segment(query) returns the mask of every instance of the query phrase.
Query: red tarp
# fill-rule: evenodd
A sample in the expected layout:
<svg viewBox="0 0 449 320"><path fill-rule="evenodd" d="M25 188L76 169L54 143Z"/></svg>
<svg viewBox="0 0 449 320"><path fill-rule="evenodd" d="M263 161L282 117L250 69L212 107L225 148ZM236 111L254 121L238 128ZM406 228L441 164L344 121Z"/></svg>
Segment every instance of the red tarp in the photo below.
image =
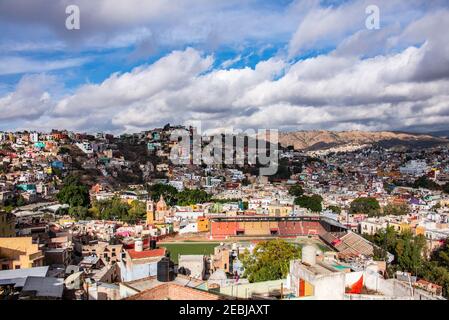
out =
<svg viewBox="0 0 449 320"><path fill-rule="evenodd" d="M355 283L352 285L350 289L347 293L352 294L361 294L363 286L363 274L360 279Z"/></svg>

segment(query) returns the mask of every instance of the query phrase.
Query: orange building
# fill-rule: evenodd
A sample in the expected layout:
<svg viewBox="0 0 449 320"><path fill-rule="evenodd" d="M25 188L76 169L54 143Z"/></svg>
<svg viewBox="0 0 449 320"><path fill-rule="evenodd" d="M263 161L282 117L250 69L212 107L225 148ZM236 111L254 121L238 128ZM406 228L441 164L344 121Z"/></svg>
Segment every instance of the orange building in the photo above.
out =
<svg viewBox="0 0 449 320"><path fill-rule="evenodd" d="M43 266L44 256L41 250L38 249L38 245L32 243L32 237L11 237L9 238L0 238L0 260L1 270L28 268Z"/></svg>

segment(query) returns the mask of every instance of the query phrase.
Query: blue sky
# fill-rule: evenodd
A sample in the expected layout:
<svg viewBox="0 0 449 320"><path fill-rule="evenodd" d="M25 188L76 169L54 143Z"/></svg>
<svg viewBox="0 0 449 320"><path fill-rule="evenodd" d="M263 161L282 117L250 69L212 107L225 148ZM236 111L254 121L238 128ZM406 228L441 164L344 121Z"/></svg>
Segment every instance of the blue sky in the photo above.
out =
<svg viewBox="0 0 449 320"><path fill-rule="evenodd" d="M134 132L171 122L201 121L204 128L230 127L243 128L274 128L284 130L328 129L333 130L394 130L427 131L444 129L449 118L449 40L443 34L449 27L448 1L405 0L353 1L285 0L281 1L245 0L172 0L132 1L104 0L74 0L69 2L80 7L81 30L66 30L65 25L67 0L3 0L0 5L0 130L65 128L80 131ZM380 28L372 31L366 28L366 7L374 4L380 9Z"/></svg>

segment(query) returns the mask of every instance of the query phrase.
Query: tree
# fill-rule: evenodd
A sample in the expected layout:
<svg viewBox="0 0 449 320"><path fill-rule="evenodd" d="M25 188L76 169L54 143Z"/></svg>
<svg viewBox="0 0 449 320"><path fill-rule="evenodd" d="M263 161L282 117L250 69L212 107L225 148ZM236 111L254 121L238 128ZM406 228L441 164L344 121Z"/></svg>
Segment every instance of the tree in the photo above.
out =
<svg viewBox="0 0 449 320"><path fill-rule="evenodd" d="M410 211L410 207L406 204L387 204L383 209L383 214L386 215L392 215L399 216L408 214Z"/></svg>
<svg viewBox="0 0 449 320"><path fill-rule="evenodd" d="M414 188L423 188L431 190L439 190L440 188L440 186L438 184L431 180L426 176L422 176L416 180L413 185Z"/></svg>
<svg viewBox="0 0 449 320"><path fill-rule="evenodd" d="M251 282L257 282L282 279L286 277L289 271L290 261L301 257L301 251L299 247L284 240L280 239L275 240L263 241L256 245L252 255L247 251L243 254L242 263L245 270L244 275Z"/></svg>
<svg viewBox="0 0 449 320"><path fill-rule="evenodd" d="M426 251L426 241L423 235L414 236L409 230L401 233L396 232L392 227L388 227L380 231L373 236L365 236L369 240L376 244L381 248L374 251L375 258L379 258L385 260L387 251L393 254L395 258L392 263L387 267L390 274L397 270L409 272L428 281L435 283L443 287L443 296L447 297L449 294L449 239L446 239L444 244L435 250L430 255L430 260L426 260L425 249Z"/></svg>
<svg viewBox="0 0 449 320"><path fill-rule="evenodd" d="M88 207L90 203L89 189L86 185L82 184L78 176L70 175L64 179L62 188L56 196L60 203L67 204L72 207Z"/></svg>
<svg viewBox="0 0 449 320"><path fill-rule="evenodd" d="M91 216L87 208L82 206L78 206L74 207L70 207L68 213L72 218L75 218L80 220L84 220L89 217L91 217Z"/></svg>
<svg viewBox="0 0 449 320"><path fill-rule="evenodd" d="M91 211L94 217L98 219L109 220L120 220L128 222L131 222L132 219L129 216L129 211L132 206L124 202L118 197L114 197L114 198L106 200L97 201L93 203L93 206ZM139 209L135 209L136 214Z"/></svg>
<svg viewBox="0 0 449 320"><path fill-rule="evenodd" d="M418 270L422 267L423 259L422 255L425 248L426 244L425 238L421 235L415 236L409 231L405 231L400 234L394 251L395 257L397 257L397 262L399 269L404 271L408 271L416 275L418 274Z"/></svg>
<svg viewBox="0 0 449 320"><path fill-rule="evenodd" d="M199 203L204 203L210 201L211 197L208 193L203 190L192 190L188 189L183 191L176 194L175 199L176 197L176 202L177 204L182 206L191 205Z"/></svg>
<svg viewBox="0 0 449 320"><path fill-rule="evenodd" d="M350 213L353 214L357 214L359 213L366 214L369 216L376 216L380 215L380 207L379 203L376 198L368 197L361 197L356 199L351 203L350 208Z"/></svg>
<svg viewBox="0 0 449 320"><path fill-rule="evenodd" d="M449 194L449 183L447 183L443 186L443 190L444 192Z"/></svg>
<svg viewBox="0 0 449 320"><path fill-rule="evenodd" d="M58 154L61 155L68 154L70 153L70 149L66 147L63 146L59 148Z"/></svg>
<svg viewBox="0 0 449 320"><path fill-rule="evenodd" d="M306 208L314 212L321 212L322 210L322 203L323 199L322 197L318 195L314 195L310 196L302 195L304 196L297 197L294 202L296 206L297 205L298 205L303 208Z"/></svg>
<svg viewBox="0 0 449 320"><path fill-rule="evenodd" d="M288 189L289 194L295 197L299 197L303 195L304 194L304 190L303 189L300 185L297 184L293 186Z"/></svg>
<svg viewBox="0 0 449 320"><path fill-rule="evenodd" d="M330 205L327 209L332 211L332 212L336 214L340 214L342 210L339 206Z"/></svg>
<svg viewBox="0 0 449 320"><path fill-rule="evenodd" d="M141 219L143 219L146 215L146 205L145 203L140 201L135 200L131 202L131 206L128 211L128 216L126 221L125 219L125 221L134 223Z"/></svg>
<svg viewBox="0 0 449 320"><path fill-rule="evenodd" d="M165 201L168 205L172 206L176 204L176 197L178 193L177 189L174 187L170 185L162 184L156 184L149 187L148 190L150 193L151 197L153 201L157 201L159 200L161 195L163 196Z"/></svg>
<svg viewBox="0 0 449 320"><path fill-rule="evenodd" d="M65 185L61 190L56 196L60 203L67 204L72 207L79 207L77 206L88 207L89 205L89 192L87 186L77 185Z"/></svg>
<svg viewBox="0 0 449 320"><path fill-rule="evenodd" d="M18 196L16 202L16 206L19 207L24 206L26 204L26 200L22 197L24 196L19 195L21 196Z"/></svg>

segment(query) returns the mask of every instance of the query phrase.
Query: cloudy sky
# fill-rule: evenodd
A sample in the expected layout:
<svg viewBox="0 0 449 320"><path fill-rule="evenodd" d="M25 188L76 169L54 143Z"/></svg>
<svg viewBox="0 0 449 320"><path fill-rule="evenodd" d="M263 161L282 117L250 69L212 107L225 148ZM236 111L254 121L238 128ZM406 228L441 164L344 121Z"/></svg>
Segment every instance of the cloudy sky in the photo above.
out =
<svg viewBox="0 0 449 320"><path fill-rule="evenodd" d="M116 133L140 131L169 123L180 124L200 119L203 128L231 127L244 129L273 128L284 130L328 129L333 130L400 130L420 132L442 130L449 128L449 0L372 0L366 1L272 0L0 0L0 130L48 130L55 128L92 132L104 131ZM80 8L80 30L66 29L66 7L73 4ZM366 27L367 14L365 10L370 5L376 5L380 11L380 28L372 30Z"/></svg>

